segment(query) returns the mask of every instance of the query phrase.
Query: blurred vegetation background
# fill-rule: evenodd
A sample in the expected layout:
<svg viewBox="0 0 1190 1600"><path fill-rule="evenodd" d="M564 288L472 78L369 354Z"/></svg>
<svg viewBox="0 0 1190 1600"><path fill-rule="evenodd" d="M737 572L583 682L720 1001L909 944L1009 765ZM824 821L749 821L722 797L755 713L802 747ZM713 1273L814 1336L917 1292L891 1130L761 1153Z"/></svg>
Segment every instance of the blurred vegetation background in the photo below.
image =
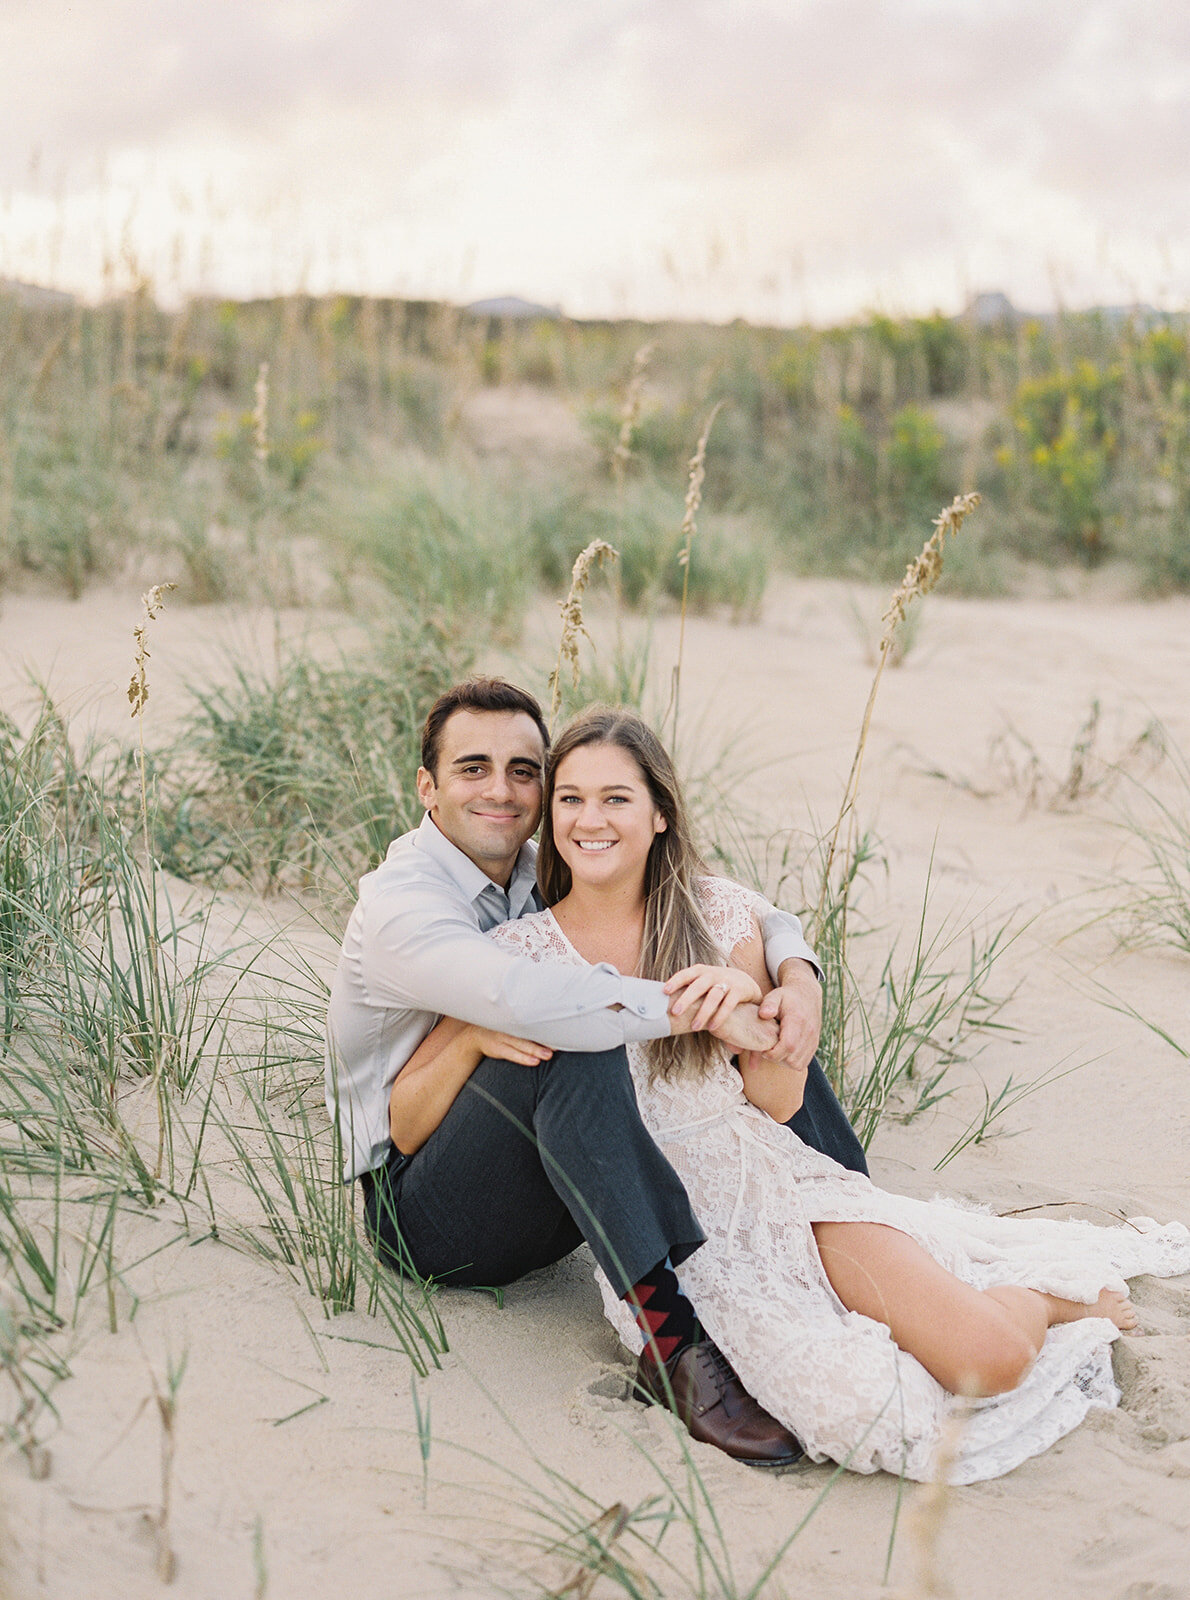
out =
<svg viewBox="0 0 1190 1600"><path fill-rule="evenodd" d="M431 617L467 614L481 630L512 636L533 593L562 588L575 554L594 537L607 537L623 554L617 581L627 604L650 607L680 593L679 538L688 459L712 406L724 402L711 437L700 526L691 561L689 603L753 617L774 571L894 580L919 547L929 517L958 489L980 488L986 500L976 530L948 556L948 586L961 593L1013 593L1039 569L1122 563L1132 592L1154 596L1190 587L1190 323L1153 312L868 320L830 330L592 323L475 314L439 303L296 297L248 303L197 300L164 312L146 285L98 306L0 292L0 590L50 586L77 596L97 579L176 579L187 602L240 599L382 608L396 596Z"/></svg>

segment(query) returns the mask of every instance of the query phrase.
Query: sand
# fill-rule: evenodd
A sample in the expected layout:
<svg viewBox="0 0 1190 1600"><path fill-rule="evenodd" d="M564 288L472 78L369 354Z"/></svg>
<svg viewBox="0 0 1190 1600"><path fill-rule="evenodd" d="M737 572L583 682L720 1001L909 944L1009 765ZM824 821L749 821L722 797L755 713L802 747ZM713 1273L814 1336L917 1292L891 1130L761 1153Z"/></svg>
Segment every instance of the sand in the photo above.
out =
<svg viewBox="0 0 1190 1600"><path fill-rule="evenodd" d="M1 1595L130 1599L159 1594L151 1519L161 1504L161 1426L154 1394L179 1362L171 1523L177 1596L478 1595L560 1588L568 1568L532 1552L555 1531L533 1513L541 1491L582 1520L689 1489L682 1448L667 1418L624 1399L626 1360L604 1322L584 1253L507 1291L502 1305L481 1292L443 1291L438 1298L452 1349L415 1389L431 1442L423 1463L410 1368L380 1324L359 1313L329 1321L301 1286L215 1240L171 1245L175 1222L145 1217L124 1247L149 1258L125 1272L115 1335L92 1300L68 1344L73 1377L58 1389L50 1477L34 1482L17 1456L0 1469ZM909 930L929 874L933 911L984 926L1011 919L1020 935L996 972L1016 1033L994 1036L977 1061L954 1068L955 1093L921 1119L884 1122L870 1152L876 1181L919 1195L942 1191L1008 1207L1075 1204L1087 1216L1135 1212L1190 1221L1190 1061L1127 1013L1130 1006L1190 1049L1190 957L1170 951L1120 949L1109 912L1137 871L1136 844L1119 824L1124 807L1176 792L1169 766L1127 752L1152 719L1190 753L1190 601L1145 606L1087 598L968 602L937 594L925 602L911 653L881 686L859 804L886 860L868 895L873 922ZM921 1570L922 1490L818 1467L770 1480L698 1446L691 1450L723 1534L720 1542L705 1504L706 1592L748 1587L797 1528L771 1592L852 1600L877 1594L1166 1600L1190 1597L1190 1280L1136 1285L1143 1332L1116 1345L1124 1407L1095 1415L1057 1447L1001 1480L947 1493L929 1549L934 1578ZM872 671L854 614L878 617L882 596L832 583L781 583L756 626L698 619L686 629L681 738L763 836L834 816ZM114 588L78 601L7 596L0 611L0 706L20 712L27 664L98 731L122 731L137 596ZM226 671L225 645L270 652L275 618L173 604L155 629L150 733L178 714L184 681ZM1099 700L1098 755L1124 759L1126 776L1068 801L1056 799L1093 700ZM1009 1074L1021 1083L1065 1067L1077 1068L1021 1101L939 1173L933 1166ZM649 1564L666 1594L690 1592L677 1570L694 1570L689 1541L675 1525L664 1536L676 1570ZM557 611L545 604L530 618L520 661L549 659ZM298 612L279 619L284 634L316 629L329 648L356 626ZM676 654L675 618L654 626L651 656L662 680ZM308 928L303 943L329 972L334 940ZM592 631L605 648L611 628L597 616Z"/></svg>

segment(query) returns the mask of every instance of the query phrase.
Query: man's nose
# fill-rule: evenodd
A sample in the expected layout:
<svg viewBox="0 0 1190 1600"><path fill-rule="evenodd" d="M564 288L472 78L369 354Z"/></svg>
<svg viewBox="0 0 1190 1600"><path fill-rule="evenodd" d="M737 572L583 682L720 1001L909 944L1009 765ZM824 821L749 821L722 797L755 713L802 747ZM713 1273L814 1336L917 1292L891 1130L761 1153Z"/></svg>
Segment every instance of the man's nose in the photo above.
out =
<svg viewBox="0 0 1190 1600"><path fill-rule="evenodd" d="M506 801L512 798L513 790L508 774L501 769L493 768L490 775L486 790L487 797L495 800Z"/></svg>

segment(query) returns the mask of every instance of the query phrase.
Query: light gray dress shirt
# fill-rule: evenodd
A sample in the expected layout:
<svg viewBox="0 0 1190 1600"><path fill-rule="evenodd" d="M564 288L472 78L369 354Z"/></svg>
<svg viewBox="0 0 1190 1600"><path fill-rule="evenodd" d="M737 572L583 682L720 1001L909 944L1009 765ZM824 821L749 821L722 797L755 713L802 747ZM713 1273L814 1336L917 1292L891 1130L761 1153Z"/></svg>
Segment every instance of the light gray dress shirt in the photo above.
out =
<svg viewBox="0 0 1190 1600"><path fill-rule="evenodd" d="M326 1101L341 1136L346 1179L381 1166L389 1150L389 1097L397 1074L442 1015L560 1048L595 1052L668 1033L668 999L660 983L624 976L605 963L583 969L519 956L483 936L497 924L542 908L536 892L536 846L530 842L522 850L507 891L502 889L442 834L427 812L419 828L393 841L381 866L361 878L359 900L349 920L331 992L327 1030ZM795 916L777 911L757 896L769 970L775 974L783 960L796 956L818 965Z"/></svg>

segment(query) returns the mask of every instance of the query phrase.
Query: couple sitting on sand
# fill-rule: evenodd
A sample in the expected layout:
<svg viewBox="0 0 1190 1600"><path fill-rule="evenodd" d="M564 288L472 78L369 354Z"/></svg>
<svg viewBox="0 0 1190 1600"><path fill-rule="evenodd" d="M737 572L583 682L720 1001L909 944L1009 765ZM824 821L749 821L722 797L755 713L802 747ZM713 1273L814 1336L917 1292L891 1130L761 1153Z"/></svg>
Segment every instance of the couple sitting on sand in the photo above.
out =
<svg viewBox="0 0 1190 1600"><path fill-rule="evenodd" d="M1109 1342L1137 1324L1123 1279L1190 1270L1188 1230L1135 1219L1125 1228L1010 1218L887 1194L870 1184L862 1151L814 1056L821 1012L818 969L796 919L704 867L695 848L674 766L656 735L632 710L597 708L578 715L552 747L537 701L505 681L477 677L443 694L426 719L417 789L427 815L361 883L331 991L326 1102L341 1131L348 1177L361 1178L368 1230L392 1266L449 1284L499 1286L589 1244L609 1318L638 1356L636 1394L672 1408L694 1436L755 1467L784 1467L804 1456L923 1479L933 1475L942 1426L961 1395L968 1413L947 1474L958 1483L1000 1475L1070 1431L1092 1406L1116 1404Z"/></svg>

